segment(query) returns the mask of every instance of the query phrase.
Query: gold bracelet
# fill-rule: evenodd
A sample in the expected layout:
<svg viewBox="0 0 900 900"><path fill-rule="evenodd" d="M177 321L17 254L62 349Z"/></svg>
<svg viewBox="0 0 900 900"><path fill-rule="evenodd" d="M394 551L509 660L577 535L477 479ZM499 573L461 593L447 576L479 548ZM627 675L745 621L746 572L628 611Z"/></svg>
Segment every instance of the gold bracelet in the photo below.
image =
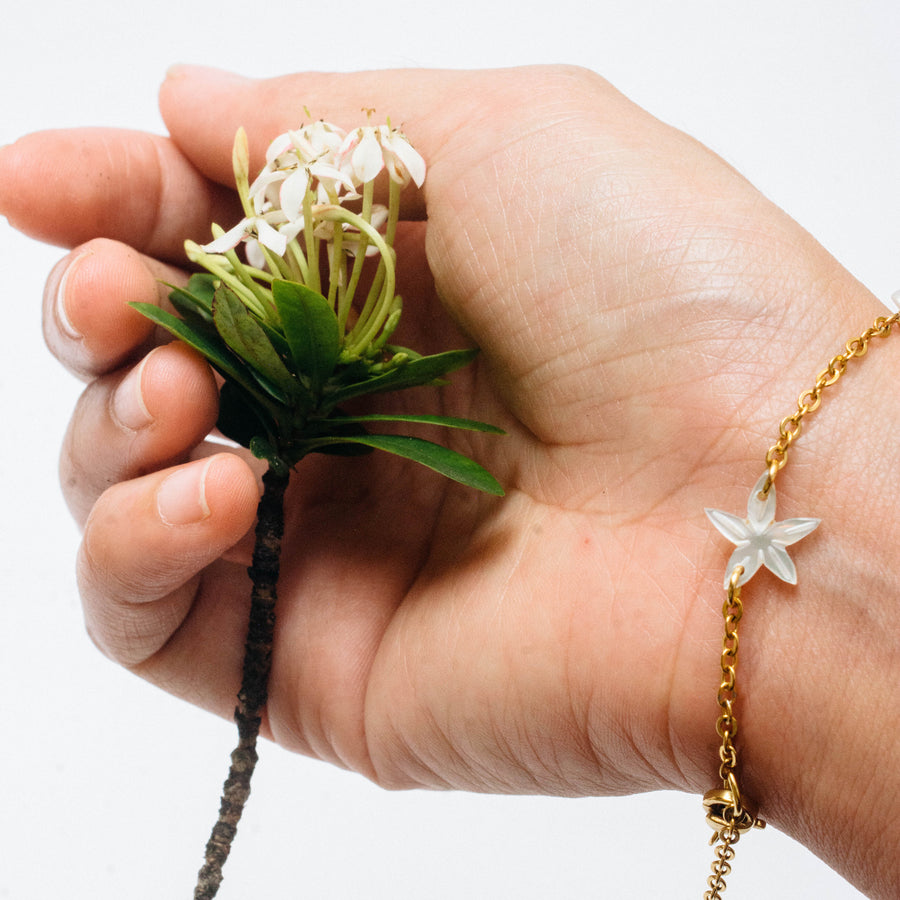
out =
<svg viewBox="0 0 900 900"><path fill-rule="evenodd" d="M820 522L813 518L792 518L779 522L775 520L775 478L787 462L789 448L800 434L803 419L820 407L823 391L841 378L851 360L866 354L870 340L876 337L887 337L900 321L900 311L889 317L879 317L867 331L846 343L844 351L835 356L817 378L814 386L799 397L796 411L779 424L779 437L766 454L766 469L751 491L746 519L720 510L707 509L706 513L715 527L736 546L727 565L725 579L726 598L723 605L724 631L721 658L722 678L716 695L720 713L716 722L716 731L719 738L719 775L721 786L707 792L703 799L707 821L715 831L709 843L717 848L704 900L721 900L735 854L734 847L743 833L753 828L766 827L753 805L740 791L737 776L738 758L734 740L738 727L734 709L737 697L736 672L738 649L738 626L743 613L740 589L763 565L788 584L797 584L796 570L785 548L811 533Z"/></svg>

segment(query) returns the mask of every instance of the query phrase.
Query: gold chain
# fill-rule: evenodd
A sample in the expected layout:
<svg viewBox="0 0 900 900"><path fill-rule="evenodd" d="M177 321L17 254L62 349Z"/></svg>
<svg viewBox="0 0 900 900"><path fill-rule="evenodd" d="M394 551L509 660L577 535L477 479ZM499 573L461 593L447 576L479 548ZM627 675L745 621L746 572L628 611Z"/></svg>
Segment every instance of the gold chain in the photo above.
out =
<svg viewBox="0 0 900 900"><path fill-rule="evenodd" d="M722 680L718 689L717 700L721 713L715 726L722 742L719 750L720 762L719 774L724 784L728 785L733 777L737 762L737 754L732 739L737 733L737 722L734 716L733 707L737 696L736 687L736 669L738 649L738 638L737 627L744 611L737 582L744 569L738 566L732 574L723 607L724 629L723 647L721 657Z"/></svg>
<svg viewBox="0 0 900 900"><path fill-rule="evenodd" d="M878 317L872 326L859 336L846 342L844 352L836 355L818 376L813 388L800 395L796 412L792 415L784 418L779 427L780 439L767 451L766 460L768 471L768 477L763 489L764 494L769 492L777 474L785 466L789 448L800 433L802 418L819 408L824 389L834 384L842 377L851 359L865 356L870 340L876 337L887 338L893 326L900 324L900 311L889 317Z"/></svg>
<svg viewBox="0 0 900 900"><path fill-rule="evenodd" d="M754 827L763 828L766 824L750 810L741 795L736 778L737 754L733 739L737 733L738 724L734 714L734 704L737 698L736 673L738 650L738 625L743 614L739 580L745 569L738 565L731 574L723 607L724 633L720 663L722 676L717 695L720 714L716 723L716 730L721 740L719 751L719 775L724 787L707 792L703 800L707 813L707 820L714 829L712 844L717 844L716 855L704 900L719 900L726 887L725 878L731 871L730 861L734 858L733 845L737 843L742 832Z"/></svg>
<svg viewBox="0 0 900 900"><path fill-rule="evenodd" d="M726 888L725 877L731 873L731 862L734 858L735 852L733 848L740 838L740 833L733 825L729 825L722 831L720 841L716 849L716 859L712 867L712 872L707 881L709 889L704 895L704 900L720 900Z"/></svg>
<svg viewBox="0 0 900 900"><path fill-rule="evenodd" d="M765 823L741 794L736 774L738 760L734 740L739 726L733 709L737 698L736 673L738 650L738 626L743 614L740 586L744 568L738 564L729 575L723 607L724 633L720 662L722 676L717 694L717 702L720 712L716 722L716 732L720 739L719 754L719 771L722 787L707 792L703 799L708 822L715 831L710 843L716 846L716 855L703 900L721 900L735 854L734 848L743 832L755 827L764 829ZM779 437L766 454L766 472L759 495L760 500L765 501L779 471L786 465L789 449L800 433L804 417L819 408L824 390L842 377L851 360L865 355L872 338L888 336L894 326L900 325L900 311L892 315L880 317L862 334L846 343L843 351L835 356L818 376L813 387L800 395L795 412L781 421L779 428Z"/></svg>

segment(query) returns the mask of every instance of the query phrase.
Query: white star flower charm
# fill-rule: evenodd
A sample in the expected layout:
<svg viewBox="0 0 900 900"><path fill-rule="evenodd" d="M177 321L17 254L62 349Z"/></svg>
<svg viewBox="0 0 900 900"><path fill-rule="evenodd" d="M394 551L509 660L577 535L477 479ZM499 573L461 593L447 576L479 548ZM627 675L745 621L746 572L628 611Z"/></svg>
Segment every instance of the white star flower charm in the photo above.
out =
<svg viewBox="0 0 900 900"><path fill-rule="evenodd" d="M729 540L737 545L728 562L724 584L727 590L732 573L740 565L744 570L738 581L739 586L745 584L763 564L780 579L791 584L797 584L796 569L785 548L811 533L820 523L820 519L808 518L792 518L779 522L775 522L775 487L771 486L767 495L762 498L761 493L767 477L765 472L752 490L748 503L746 520L720 510L706 508L706 514L719 532Z"/></svg>

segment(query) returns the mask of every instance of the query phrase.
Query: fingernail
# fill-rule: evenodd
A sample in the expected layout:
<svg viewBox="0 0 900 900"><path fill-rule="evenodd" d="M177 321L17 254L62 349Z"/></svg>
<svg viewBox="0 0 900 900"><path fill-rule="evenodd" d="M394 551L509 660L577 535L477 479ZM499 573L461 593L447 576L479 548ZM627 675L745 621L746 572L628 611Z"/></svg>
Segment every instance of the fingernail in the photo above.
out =
<svg viewBox="0 0 900 900"><path fill-rule="evenodd" d="M18 185L14 167L11 163L12 155L8 153L14 144L5 144L0 147L0 174L6 164L10 162L10 171L5 173L7 177L0 180L0 215L11 225L8 214L8 204L12 204L17 195Z"/></svg>
<svg viewBox="0 0 900 900"><path fill-rule="evenodd" d="M213 83L242 82L248 81L245 77L230 71L214 67L191 64L174 64L167 69L166 76L167 81L189 78L198 81L205 81Z"/></svg>
<svg viewBox="0 0 900 900"><path fill-rule="evenodd" d="M55 318L60 329L65 335L74 340L82 339L82 334L73 325L66 309L66 292L71 276L85 258L93 254L87 249L68 261L64 260L58 265L64 265L65 267L56 289L53 307Z"/></svg>
<svg viewBox="0 0 900 900"><path fill-rule="evenodd" d="M122 381L113 393L111 405L111 414L115 421L127 429L136 431L153 422L153 417L147 408L142 394L142 380L144 369L150 357L156 351L151 351Z"/></svg>
<svg viewBox="0 0 900 900"><path fill-rule="evenodd" d="M3 144L0 148L0 169L3 168L4 163L8 161L3 159L12 144ZM3 199L0 199L0 212L7 221L9 221L4 210L5 206ZM10 189L14 186L9 185L6 192L0 192L0 198L9 198ZM8 173L11 175L14 173Z"/></svg>
<svg viewBox="0 0 900 900"><path fill-rule="evenodd" d="M213 458L201 463L193 463L176 470L164 480L157 492L157 506L160 517L167 525L185 525L198 523L210 515L210 510L207 504L205 494L205 479Z"/></svg>

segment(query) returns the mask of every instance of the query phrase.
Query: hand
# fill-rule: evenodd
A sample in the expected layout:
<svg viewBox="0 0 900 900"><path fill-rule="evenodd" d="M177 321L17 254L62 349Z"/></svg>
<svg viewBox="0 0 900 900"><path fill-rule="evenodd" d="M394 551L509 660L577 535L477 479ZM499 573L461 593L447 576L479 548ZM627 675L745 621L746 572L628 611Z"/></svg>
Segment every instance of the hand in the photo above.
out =
<svg viewBox="0 0 900 900"><path fill-rule="evenodd" d="M430 352L474 341L483 349L477 365L444 388L384 402L477 417L508 429L508 437L455 438L507 487L505 500L486 499L390 457L304 459L291 486L266 730L284 746L356 769L385 786L582 794L716 787L716 714L723 572L730 549L705 521L705 505L741 512L780 422L832 355L884 310L821 247L712 153L638 109L596 76L579 70L542 68L478 73L396 72L251 81L205 70L175 69L162 88L161 107L171 138L123 132L77 131L31 136L0 153L0 211L25 232L76 248L53 273L47 287L47 342L64 363L90 381L73 419L63 456L63 482L72 510L86 524L78 571L89 630L102 650L166 689L228 717L235 703L248 595L246 534L254 518L257 473L247 458L203 443L216 415L216 386L205 364L181 346L161 345L125 300L164 300L158 281L179 282L183 239L205 239L211 219L229 226L238 215L227 190L233 132L243 124L258 159L269 138L300 121L303 109L351 128L369 106L400 124L430 165L424 192L409 195L398 250L405 307L402 342ZM850 811L869 782L848 781L847 772L877 770L881 791L896 769L895 718L869 689L896 666L882 625L900 561L898 513L878 462L896 458L897 410L867 410L864 395L891 397L900 367L896 348L882 351L838 391L826 423L810 427L778 487L781 514L819 516L832 527L793 549L801 584L792 590L759 575L742 632L740 735L744 788L769 819L802 839L866 890L890 896L891 873L859 866L859 848L891 840L892 819ZM865 516L851 515L854 489L865 499ZM848 647L860 651L847 673Z"/></svg>

